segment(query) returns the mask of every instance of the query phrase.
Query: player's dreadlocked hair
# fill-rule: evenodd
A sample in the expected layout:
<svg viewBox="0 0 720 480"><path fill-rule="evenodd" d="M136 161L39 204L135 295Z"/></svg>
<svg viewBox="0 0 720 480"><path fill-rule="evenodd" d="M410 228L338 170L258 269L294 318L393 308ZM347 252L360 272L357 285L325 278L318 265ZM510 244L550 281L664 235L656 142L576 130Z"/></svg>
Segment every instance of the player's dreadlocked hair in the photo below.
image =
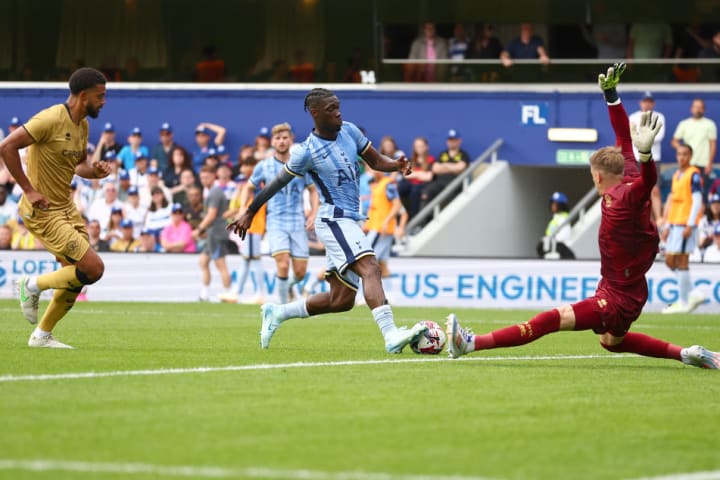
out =
<svg viewBox="0 0 720 480"><path fill-rule="evenodd" d="M304 111L308 111L309 109L314 107L319 101L336 95L332 91L322 88L313 88L306 96L304 102Z"/></svg>

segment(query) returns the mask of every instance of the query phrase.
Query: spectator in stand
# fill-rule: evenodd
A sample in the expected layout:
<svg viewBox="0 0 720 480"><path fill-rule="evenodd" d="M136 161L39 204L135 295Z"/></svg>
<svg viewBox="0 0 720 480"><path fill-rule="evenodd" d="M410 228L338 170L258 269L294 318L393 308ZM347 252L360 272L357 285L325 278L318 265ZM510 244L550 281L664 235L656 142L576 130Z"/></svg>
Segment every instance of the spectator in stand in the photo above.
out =
<svg viewBox="0 0 720 480"><path fill-rule="evenodd" d="M673 43L672 32L670 25L661 23L645 24L635 23L630 26L626 55L627 59L637 59L668 58L671 56Z"/></svg>
<svg viewBox="0 0 720 480"><path fill-rule="evenodd" d="M173 203L181 203L187 209L189 201L188 198L188 191L193 187L197 187L197 181L194 172L190 169L184 169L180 175L180 183L171 189Z"/></svg>
<svg viewBox="0 0 720 480"><path fill-rule="evenodd" d="M145 223L147 215L147 207L141 204L138 188L133 186L129 188L127 200L123 205L123 218L132 220L134 225L134 235L137 239Z"/></svg>
<svg viewBox="0 0 720 480"><path fill-rule="evenodd" d="M188 202L184 209L185 213L185 218L195 231L203 218L204 214L203 196L202 188L197 186L193 186L187 190L187 198ZM200 247L201 242L198 242L198 249Z"/></svg>
<svg viewBox="0 0 720 480"><path fill-rule="evenodd" d="M520 25L520 35L509 42L501 53L500 57L504 66L507 67L513 66L513 59L539 59L542 64L549 64L550 60L545 49L543 40L540 36L533 34L533 25L529 23L524 23Z"/></svg>
<svg viewBox="0 0 720 480"><path fill-rule="evenodd" d="M699 52L698 57L706 59L720 59L720 30L717 30L713 35L710 44ZM702 80L717 82L720 81L720 66L716 65L703 65L701 69Z"/></svg>
<svg viewBox="0 0 720 480"><path fill-rule="evenodd" d="M708 31L700 25L673 25L674 50L673 57L677 59L690 59L699 57L701 52L711 44L710 38L712 35L712 31ZM700 65L679 63L672 66L673 79L679 83L694 83L700 80L701 71Z"/></svg>
<svg viewBox="0 0 720 480"><path fill-rule="evenodd" d="M12 250L12 241L13 231L11 227L5 223L0 226L0 250Z"/></svg>
<svg viewBox="0 0 720 480"><path fill-rule="evenodd" d="M410 160L412 164L412 174L402 177L398 182L398 190L402 202L408 213L408 218L411 218L418 213L420 206L422 192L428 182L432 181L433 175L431 170L435 157L429 153L429 144L427 139L423 137L415 137L413 144L413 150Z"/></svg>
<svg viewBox="0 0 720 480"><path fill-rule="evenodd" d="M207 122L203 122L198 124L195 130L195 134L196 148L193 152L192 157L192 163L193 169L197 174L203 165L209 149L214 145L220 145L224 144L226 129L222 126ZM211 143L211 134L215 135Z"/></svg>
<svg viewBox="0 0 720 480"><path fill-rule="evenodd" d="M164 184L161 178L160 178L158 169L154 167L150 167L147 172L147 186L143 188L139 188L140 198L140 202L144 205L148 205L152 202L151 193L156 187L161 189L169 204L172 200L172 192Z"/></svg>
<svg viewBox="0 0 720 480"><path fill-rule="evenodd" d="M112 150L108 150L103 159L106 163L107 162L110 168L110 172L105 178L101 179L101 183L105 183L109 182L118 183L119 179L119 175L121 171L121 162L117 158L117 154ZM122 201L125 198L119 193L119 197ZM96 155L93 152L92 156ZM96 152L99 150L95 150Z"/></svg>
<svg viewBox="0 0 720 480"><path fill-rule="evenodd" d="M123 202L127 201L128 193L133 186L131 182L130 175L127 171L121 169L118 173L118 199Z"/></svg>
<svg viewBox="0 0 720 480"><path fill-rule="evenodd" d="M433 180L427 183L421 194L421 209L439 194L443 190L461 173L466 169L470 162L470 157L461 147L462 140L458 131L454 129L449 129L447 137L447 149L441 152L438 156L437 160L432 163L431 170L433 174Z"/></svg>
<svg viewBox="0 0 720 480"><path fill-rule="evenodd" d="M405 156L405 153L400 149L399 149L395 140L392 136L388 135L382 137L380 142L379 149L380 153L389 157L393 159L396 159L402 156Z"/></svg>
<svg viewBox="0 0 720 480"><path fill-rule="evenodd" d="M546 254L552 251L551 238L553 233L556 246L555 250L562 259L575 259L575 255L567 245L567 241L571 238L572 230L570 223L565 223L569 217L569 206L567 196L561 192L554 192L550 198L550 208L552 217L547 226L543 238L537 243L536 250L539 258L546 258Z"/></svg>
<svg viewBox="0 0 720 480"><path fill-rule="evenodd" d="M160 233L171 221L170 205L162 188L158 186L156 186L151 189L151 201L145 221L144 228L151 230L156 237L159 238Z"/></svg>
<svg viewBox="0 0 720 480"><path fill-rule="evenodd" d="M272 155L271 148L271 144L270 129L267 127L261 127L258 133L255 138L254 152L253 152L257 161L260 161L265 159Z"/></svg>
<svg viewBox="0 0 720 480"><path fill-rule="evenodd" d="M237 184L232 180L231 176L232 172L230 166L225 163L219 163L216 169L217 178L214 186L220 187L223 191L228 201L231 200L235 192Z"/></svg>
<svg viewBox="0 0 720 480"><path fill-rule="evenodd" d="M104 237L107 233L106 227L109 223L111 212L113 208L118 208L122 209L122 204L117 198L117 187L111 183L107 183L102 186L103 196L99 196L94 200L89 209L87 216L88 220L99 220L102 229L101 236Z"/></svg>
<svg viewBox="0 0 720 480"><path fill-rule="evenodd" d="M704 253L703 260L704 263L720 263L720 224L717 224L714 230L713 242L707 247Z"/></svg>
<svg viewBox="0 0 720 480"><path fill-rule="evenodd" d="M713 243L716 227L720 226L720 194L710 194L708 203L705 208L705 214L701 219L698 226L698 234L699 240L698 245L701 250L705 249Z"/></svg>
<svg viewBox="0 0 720 480"><path fill-rule="evenodd" d="M171 153L178 147L174 140L174 136L172 127L170 123L165 122L161 124L159 135L159 143L153 147L150 157L151 161L150 165L155 167L163 173L168 167L170 163L169 161Z"/></svg>
<svg viewBox="0 0 720 480"><path fill-rule="evenodd" d="M426 60L431 61L448 58L449 51L447 40L436 35L436 27L434 23L427 22L422 25L422 30L412 43L408 59L413 60ZM416 82L429 82L442 81L444 76L445 70L444 66L431 63L424 64L407 64L405 67L405 81Z"/></svg>
<svg viewBox="0 0 720 480"><path fill-rule="evenodd" d="M105 159L107 153L111 151L115 153L115 155L119 154L123 147L116 140L116 135L114 127L112 123L108 122L105 123L100 137L96 145L96 152L97 150L100 158Z"/></svg>
<svg viewBox="0 0 720 480"><path fill-rule="evenodd" d="M148 179L149 161L148 156L141 151L136 153L135 160L135 166L128 171L131 184L137 187L140 191L148 186Z"/></svg>
<svg viewBox="0 0 720 480"><path fill-rule="evenodd" d="M162 231L160 235L160 244L165 252L174 253L194 253L196 250L196 246L192 236L192 228L188 222L184 219L184 212L182 204L178 203L174 203L171 208L171 222Z"/></svg>
<svg viewBox="0 0 720 480"><path fill-rule="evenodd" d="M142 229L139 238L140 244L136 250L139 253L162 253L163 251L162 247L157 241L155 236L151 230L147 229Z"/></svg>
<svg viewBox="0 0 720 480"><path fill-rule="evenodd" d="M18 216L18 207L17 203L10 198L8 194L8 189L6 185L0 184L0 225L4 225L7 224Z"/></svg>
<svg viewBox="0 0 720 480"><path fill-rule="evenodd" d="M495 35L493 25L489 23L485 23L478 27L474 37L469 46L466 56L469 59L499 59L503 48L501 43ZM478 68L480 72L479 81L495 81L499 80L499 73L494 65L485 65Z"/></svg>
<svg viewBox="0 0 720 480"><path fill-rule="evenodd" d="M195 64L195 81L207 83L224 82L226 73L224 60L217 58L217 50L215 45L208 45L202 48L202 59Z"/></svg>
<svg viewBox="0 0 720 480"><path fill-rule="evenodd" d="M295 54L294 55L295 59L294 63L289 66L290 81L298 83L309 83L315 81L315 66L311 61L306 58L306 53L304 49L300 48L295 50Z"/></svg>
<svg viewBox="0 0 720 480"><path fill-rule="evenodd" d="M34 235L30 232L28 230L23 221L22 217L18 216L16 226L11 241L11 250L41 250L45 248L40 241L36 239Z"/></svg>
<svg viewBox="0 0 720 480"><path fill-rule="evenodd" d="M109 251L109 245L106 241L101 238L101 227L100 223L96 220L92 220L87 223L87 228L90 247L97 252L105 252Z"/></svg>
<svg viewBox="0 0 720 480"><path fill-rule="evenodd" d="M12 250L12 237L13 231L10 225L0 225L0 250Z"/></svg>
<svg viewBox="0 0 720 480"><path fill-rule="evenodd" d="M655 101L651 92L645 90L639 103L640 109L632 113L629 117L631 128L640 124L641 115L645 112L652 112L651 116L654 121L660 122L661 126L659 131L655 138L651 151L653 160L656 162L658 172L660 170L659 165L662 159L662 140L664 139L666 128L666 122L663 114L655 110ZM657 175L657 182L651 192L651 210L654 220L658 227L662 227L662 204L660 188L661 175ZM633 145L633 151L635 158L639 158L639 153Z"/></svg>
<svg viewBox="0 0 720 480"><path fill-rule="evenodd" d="M112 207L110 218L106 226L101 230L105 232L102 237L105 242L112 247L113 243L123 237L121 225L123 218L123 211L122 207Z"/></svg>
<svg viewBox="0 0 720 480"><path fill-rule="evenodd" d="M237 161L236 165L233 166L232 172L232 176L236 181L240 181L237 178L243 175L242 170L242 166L245 160L252 157L255 160L254 151L254 146L247 144L243 144L239 150ZM257 160L254 161L257 163ZM243 180L247 180L246 178Z"/></svg>
<svg viewBox="0 0 720 480"><path fill-rule="evenodd" d="M705 102L697 97L691 104L691 117L683 120L677 126L672 139L672 146L677 150L682 142L691 147L692 151L691 165L699 168L702 176L703 199L706 199L712 180L713 166L717 145L717 128L715 123L712 119L705 117Z"/></svg>
<svg viewBox="0 0 720 480"><path fill-rule="evenodd" d="M457 61L465 60L469 44L469 39L466 33L465 26L461 23L456 23L453 32L453 37L450 38L448 42L448 50L449 59ZM467 69L460 64L450 66L450 70L451 80L464 80L469 77L469 73Z"/></svg>
<svg viewBox="0 0 720 480"><path fill-rule="evenodd" d="M581 29L584 37L587 42L596 49L597 53L596 58L603 59L618 60L624 58L627 52L628 32L627 24L617 23L605 24L583 25Z"/></svg>
<svg viewBox="0 0 720 480"><path fill-rule="evenodd" d="M149 154L148 148L142 144L142 130L138 127L134 127L131 131L128 137L128 144L123 147L117 155L117 157L122 163L122 168L125 170L130 171L135 167L135 163L138 157L142 154L144 158L148 158Z"/></svg>
<svg viewBox="0 0 720 480"><path fill-rule="evenodd" d="M188 152L182 147L177 146L170 152L170 164L163 172L162 176L164 183L171 191L174 194L176 190L181 184L181 173L186 170L190 170L192 173L192 159Z"/></svg>
<svg viewBox="0 0 720 480"><path fill-rule="evenodd" d="M115 252L136 252L140 244L139 240L134 238L133 228L134 226L132 220L124 219L121 223L122 237L114 242L110 247L110 251Z"/></svg>
<svg viewBox="0 0 720 480"><path fill-rule="evenodd" d="M221 144L222 145L217 145L215 148L219 163L226 163L231 167L230 155L225 146Z"/></svg>

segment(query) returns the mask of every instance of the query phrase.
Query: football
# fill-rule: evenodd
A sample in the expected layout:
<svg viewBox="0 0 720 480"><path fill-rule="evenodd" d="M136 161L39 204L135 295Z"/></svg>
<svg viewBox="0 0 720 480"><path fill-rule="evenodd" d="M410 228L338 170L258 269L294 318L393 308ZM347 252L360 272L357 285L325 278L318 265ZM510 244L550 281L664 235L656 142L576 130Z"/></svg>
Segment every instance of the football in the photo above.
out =
<svg viewBox="0 0 720 480"><path fill-rule="evenodd" d="M427 331L415 341L409 344L411 348L415 353L422 354L426 354L435 355L440 353L443 349L446 343L446 333L440 325L433 321L428 320L424 320L417 323L427 326Z"/></svg>

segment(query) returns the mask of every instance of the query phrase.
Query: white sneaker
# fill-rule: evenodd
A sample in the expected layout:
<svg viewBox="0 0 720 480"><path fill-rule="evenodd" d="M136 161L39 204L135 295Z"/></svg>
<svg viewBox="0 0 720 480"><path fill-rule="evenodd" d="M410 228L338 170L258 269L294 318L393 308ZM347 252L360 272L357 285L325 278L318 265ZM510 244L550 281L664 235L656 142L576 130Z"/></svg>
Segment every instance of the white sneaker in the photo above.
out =
<svg viewBox="0 0 720 480"><path fill-rule="evenodd" d="M43 337L32 334L28 341L28 346L31 347L57 348L68 349L73 349L73 347L66 344L60 342L54 338L51 334L47 336Z"/></svg>
<svg viewBox="0 0 720 480"><path fill-rule="evenodd" d="M680 301L679 301L670 305L662 310L661 314L671 314L688 313L689 309L688 305Z"/></svg>
<svg viewBox="0 0 720 480"><path fill-rule="evenodd" d="M223 292L218 295L218 299L222 302L227 303L238 303L238 298L239 298L237 294L233 292Z"/></svg>
<svg viewBox="0 0 720 480"><path fill-rule="evenodd" d="M695 345L681 350L681 356L683 363L701 368L714 369L720 369L720 354L708 350L701 346Z"/></svg>
<svg viewBox="0 0 720 480"><path fill-rule="evenodd" d="M398 354L402 352L403 348L410 343L416 340L429 329L427 326L419 323L416 323L412 328L408 329L404 326L396 329L394 332L389 334L385 339L385 346L388 353Z"/></svg>
<svg viewBox="0 0 720 480"><path fill-rule="evenodd" d="M688 300L687 311L689 313L693 311L705 302L707 298L702 292L698 291L694 291L690 293Z"/></svg>
<svg viewBox="0 0 720 480"><path fill-rule="evenodd" d="M260 340L261 348L268 349L270 341L275 332L282 322L282 321L278 316L277 308L280 306L270 303L266 303L261 306L262 318L262 322L260 334Z"/></svg>
<svg viewBox="0 0 720 480"><path fill-rule="evenodd" d="M449 358L458 358L466 353L468 344L473 341L473 333L471 330L462 328L459 323L455 314L451 314L448 315L446 323L446 332L448 340L447 349Z"/></svg>
<svg viewBox="0 0 720 480"><path fill-rule="evenodd" d="M15 287L19 300L22 312L27 321L33 325L37 323L40 294L31 293L27 288L27 283L30 276L24 275L15 281Z"/></svg>

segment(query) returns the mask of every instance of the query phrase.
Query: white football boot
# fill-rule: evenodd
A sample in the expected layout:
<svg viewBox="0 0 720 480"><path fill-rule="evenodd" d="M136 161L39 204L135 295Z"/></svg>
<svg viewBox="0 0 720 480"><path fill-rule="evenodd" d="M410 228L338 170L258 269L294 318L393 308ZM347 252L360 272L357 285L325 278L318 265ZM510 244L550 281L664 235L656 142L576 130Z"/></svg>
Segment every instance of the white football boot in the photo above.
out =
<svg viewBox="0 0 720 480"><path fill-rule="evenodd" d="M26 320L33 325L37 323L40 294L31 293L27 288L27 283L30 276L24 275L15 281L15 288L17 292L22 312Z"/></svg>
<svg viewBox="0 0 720 480"><path fill-rule="evenodd" d="M282 322L278 315L278 305L271 303L266 303L261 306L262 317L262 321L260 335L260 343L262 348L265 349L269 348L269 344L272 337Z"/></svg>
<svg viewBox="0 0 720 480"><path fill-rule="evenodd" d="M712 369L720 369L720 354L708 350L701 346L696 345L682 349L681 356L683 363L701 368Z"/></svg>
<svg viewBox="0 0 720 480"><path fill-rule="evenodd" d="M447 344L448 358L458 358L466 353L468 344L473 341L473 332L468 329L464 329L459 323L455 314L450 314L448 315L446 323L446 331L448 342Z"/></svg>
<svg viewBox="0 0 720 480"><path fill-rule="evenodd" d="M388 334L385 338L385 345L387 353L397 354L401 353L404 347L416 340L428 330L428 326L418 323L411 328L403 327L398 328L393 332Z"/></svg>
<svg viewBox="0 0 720 480"><path fill-rule="evenodd" d="M28 341L28 347L52 348L73 349L73 347L58 341L51 334L45 337L32 334Z"/></svg>

